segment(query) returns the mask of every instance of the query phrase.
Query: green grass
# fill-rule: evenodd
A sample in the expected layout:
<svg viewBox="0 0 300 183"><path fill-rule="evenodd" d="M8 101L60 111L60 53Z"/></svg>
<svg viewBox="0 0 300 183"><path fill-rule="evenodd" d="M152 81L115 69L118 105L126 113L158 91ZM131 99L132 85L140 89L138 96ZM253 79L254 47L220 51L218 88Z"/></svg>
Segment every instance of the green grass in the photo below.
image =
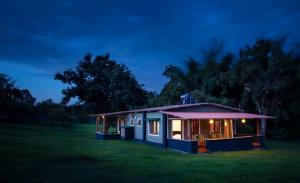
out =
<svg viewBox="0 0 300 183"><path fill-rule="evenodd" d="M255 183L264 182L300 182L300 142L268 142L268 150L261 150L226 152L221 152L210 154L203 154L193 155L185 154L166 149L161 149L142 144L117 140L105 141L96 140L94 136L95 125L75 125L69 128L52 127L39 125L16 125L0 124L0 183L15 182L134 182L173 182L251 182Z"/></svg>

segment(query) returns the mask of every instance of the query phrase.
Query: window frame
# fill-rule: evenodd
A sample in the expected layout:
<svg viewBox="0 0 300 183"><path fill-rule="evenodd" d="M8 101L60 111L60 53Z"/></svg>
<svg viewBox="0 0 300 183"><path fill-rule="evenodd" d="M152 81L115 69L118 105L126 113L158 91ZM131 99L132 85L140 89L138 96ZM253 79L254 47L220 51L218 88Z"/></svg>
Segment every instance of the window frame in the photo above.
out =
<svg viewBox="0 0 300 183"><path fill-rule="evenodd" d="M132 114L131 113L130 118L129 125L131 126L135 126L135 124L134 115Z"/></svg>
<svg viewBox="0 0 300 183"><path fill-rule="evenodd" d="M183 120L180 118L169 118L168 127L168 139L181 140L183 139L183 130L182 126L183 124ZM173 121L180 121L180 139L176 138L173 137L173 132L175 132L173 128L174 124L173 126Z"/></svg>
<svg viewBox="0 0 300 183"><path fill-rule="evenodd" d="M138 118L136 124L137 127L142 127L142 118ZM139 120L141 123L139 125Z"/></svg>
<svg viewBox="0 0 300 183"><path fill-rule="evenodd" d="M159 136L160 130L160 119L149 119L148 122L148 128L147 132L148 130L148 135L153 136ZM157 134L153 133L151 133L150 123L152 123L155 122L158 124L156 126L157 130L156 128Z"/></svg>

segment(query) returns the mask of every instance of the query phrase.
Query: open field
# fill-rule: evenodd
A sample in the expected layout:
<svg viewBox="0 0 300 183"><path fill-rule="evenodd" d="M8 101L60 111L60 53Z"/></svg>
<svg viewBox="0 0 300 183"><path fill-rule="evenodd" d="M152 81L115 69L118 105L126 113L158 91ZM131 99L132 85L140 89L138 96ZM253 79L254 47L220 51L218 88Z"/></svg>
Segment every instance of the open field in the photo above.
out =
<svg viewBox="0 0 300 183"><path fill-rule="evenodd" d="M95 125L74 125L69 128L54 127L39 125L32 125L0 124L0 182L4 183L13 182L144 182L232 182L253 182L257 183L262 182L300 182L300 142L267 142L268 150L237 151L235 152L221 152L210 154L189 155L166 149L161 149L146 145L133 142L117 141L101 141L94 138Z"/></svg>

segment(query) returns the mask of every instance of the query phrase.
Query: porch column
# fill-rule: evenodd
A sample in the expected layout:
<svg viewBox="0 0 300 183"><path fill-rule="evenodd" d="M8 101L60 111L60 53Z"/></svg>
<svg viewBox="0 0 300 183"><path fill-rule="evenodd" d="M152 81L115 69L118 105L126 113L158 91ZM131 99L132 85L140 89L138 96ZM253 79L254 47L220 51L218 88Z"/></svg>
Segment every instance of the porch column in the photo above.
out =
<svg viewBox="0 0 300 183"><path fill-rule="evenodd" d="M99 116L97 116L96 119L96 132L99 132Z"/></svg>
<svg viewBox="0 0 300 183"><path fill-rule="evenodd" d="M116 125L116 129L118 134L120 134L120 127L119 122L119 118L117 118Z"/></svg>
<svg viewBox="0 0 300 183"><path fill-rule="evenodd" d="M260 135L260 128L259 119L256 119L256 135Z"/></svg>
<svg viewBox="0 0 300 183"><path fill-rule="evenodd" d="M259 127L260 131L260 135L261 135L265 136L266 134L266 119L261 119L260 121L261 125L260 123L260 129Z"/></svg>
<svg viewBox="0 0 300 183"><path fill-rule="evenodd" d="M106 134L107 134L107 124L106 117L103 117L103 133Z"/></svg>
<svg viewBox="0 0 300 183"><path fill-rule="evenodd" d="M142 127L143 125L143 141L146 141L146 122L147 124L146 117L146 112L143 112Z"/></svg>
<svg viewBox="0 0 300 183"><path fill-rule="evenodd" d="M233 138L236 133L237 132L236 127L236 120L235 118L233 122L234 126L233 136Z"/></svg>
<svg viewBox="0 0 300 183"><path fill-rule="evenodd" d="M200 118L198 124L199 122L199 127L198 138L201 134L202 136L201 129L201 121ZM198 139L197 138L197 140L198 140Z"/></svg>
<svg viewBox="0 0 300 183"><path fill-rule="evenodd" d="M184 138L184 119L182 119L181 122L181 140L185 139Z"/></svg>
<svg viewBox="0 0 300 183"><path fill-rule="evenodd" d="M167 115L165 114L163 114L162 121L163 135L163 146L166 147L167 147Z"/></svg>
<svg viewBox="0 0 300 183"><path fill-rule="evenodd" d="M191 128L192 124L191 126L191 120L187 120L187 125L188 131L187 129L188 136L188 140L191 140L192 138L192 132Z"/></svg>
<svg viewBox="0 0 300 183"><path fill-rule="evenodd" d="M230 137L233 138L234 136L235 130L233 124L233 120L231 119L229 120L230 128Z"/></svg>

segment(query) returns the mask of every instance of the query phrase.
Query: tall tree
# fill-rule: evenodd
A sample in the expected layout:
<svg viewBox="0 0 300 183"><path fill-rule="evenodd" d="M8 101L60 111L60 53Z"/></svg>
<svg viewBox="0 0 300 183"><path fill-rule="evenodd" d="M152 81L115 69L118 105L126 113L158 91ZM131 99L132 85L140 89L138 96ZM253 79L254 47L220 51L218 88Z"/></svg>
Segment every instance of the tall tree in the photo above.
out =
<svg viewBox="0 0 300 183"><path fill-rule="evenodd" d="M229 79L231 76L231 66L234 61L235 57L231 54L227 54L223 56L221 53L222 45L218 44L208 50L203 52L203 62L199 62L192 58L190 58L185 62L185 66L184 70L176 66L171 65L167 66L163 74L165 76L169 79L162 91L160 95L161 100L162 104L173 104L178 102L182 94L189 92L193 94L199 101L208 102L216 102L225 104L230 105L235 105L236 103L234 99L236 95L235 90L236 89ZM232 99L228 98L228 96L232 96Z"/></svg>
<svg viewBox="0 0 300 183"><path fill-rule="evenodd" d="M300 130L300 124L296 122L300 113L300 109L299 105L300 99L300 58L298 50L291 52L284 50L284 41L280 40L258 40L254 45L246 46L240 50L240 53L237 57L232 54L220 54L221 46L217 47L204 52L202 63L190 58L185 64L185 69L174 66L167 66L164 74L169 80L158 97L163 104L177 103L179 100L180 95L186 92L190 92L200 101L204 101L220 103L237 107L238 106L246 110L246 111L264 114L268 114L276 117L275 122L269 128L269 132L281 134L281 135L300 136L297 131Z"/></svg>
<svg viewBox="0 0 300 183"><path fill-rule="evenodd" d="M88 107L91 112L103 112L123 110L134 108L147 104L147 93L143 87L135 78L125 65L119 64L115 61L110 59L109 54L97 56L94 59L91 54L87 54L73 70L67 70L62 73L58 73L55 75L55 79L60 81L69 86L61 92L64 94L63 103L67 105L71 98L77 98L80 102Z"/></svg>
<svg viewBox="0 0 300 183"><path fill-rule="evenodd" d="M8 121L21 122L28 120L30 120L33 116L35 99L27 89L20 89L15 86L14 81L10 79L7 75L3 74L0 74L0 121L4 121L4 120Z"/></svg>

